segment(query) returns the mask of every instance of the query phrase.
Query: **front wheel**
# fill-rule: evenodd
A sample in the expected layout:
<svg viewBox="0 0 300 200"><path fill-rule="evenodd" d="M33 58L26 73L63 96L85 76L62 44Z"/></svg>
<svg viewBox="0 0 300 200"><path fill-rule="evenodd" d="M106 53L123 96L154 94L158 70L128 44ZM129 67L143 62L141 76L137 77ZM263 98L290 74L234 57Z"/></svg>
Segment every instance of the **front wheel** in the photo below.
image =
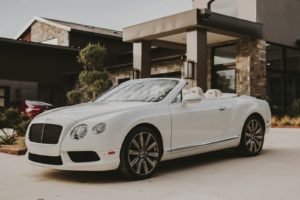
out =
<svg viewBox="0 0 300 200"><path fill-rule="evenodd" d="M156 132L151 129L146 127L142 128L139 128L132 131L129 134L126 138L123 144L120 156L121 163L120 164L120 170L123 175L128 178L138 180L145 179L152 176L160 160L162 153L162 143Z"/></svg>
<svg viewBox="0 0 300 200"><path fill-rule="evenodd" d="M240 144L238 148L237 149L238 153L244 156L253 156L257 155L261 152L264 143L265 129L263 121L258 117L256 116L250 116L246 121L243 128Z"/></svg>

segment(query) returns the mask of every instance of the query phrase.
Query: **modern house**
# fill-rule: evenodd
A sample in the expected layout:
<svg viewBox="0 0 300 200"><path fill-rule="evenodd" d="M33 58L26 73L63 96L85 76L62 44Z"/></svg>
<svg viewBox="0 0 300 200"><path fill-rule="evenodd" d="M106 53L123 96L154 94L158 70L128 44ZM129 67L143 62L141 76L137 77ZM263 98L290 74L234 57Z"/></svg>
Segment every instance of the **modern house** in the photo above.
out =
<svg viewBox="0 0 300 200"><path fill-rule="evenodd" d="M181 46L185 50L186 59L181 65L181 77L189 80L191 86L198 86L204 89L217 88L225 92L236 92L240 94L249 95L270 100L274 114L295 113L300 114L300 25L300 0L294 0L210 0L193 0L193 9L188 11L150 21L124 28L123 35L124 42L133 42L133 52L134 58L133 67L139 71L141 77L150 77L152 73L150 50L153 46L169 43L169 48Z"/></svg>
<svg viewBox="0 0 300 200"><path fill-rule="evenodd" d="M39 100L51 103L56 106L66 105L66 91L69 91L74 85L78 75L82 68L76 61L76 57L79 51L89 43L98 43L106 47L107 51L107 56L105 65L112 75L114 84L118 84L133 77L132 62L132 44L122 42L122 32L100 28L74 23L57 20L38 17L34 17L17 35L16 40L4 38L0 38L0 108L8 107L11 101L17 98L17 91L21 91L23 99ZM172 64L178 62L184 53L183 51L163 48L152 48L151 52L153 57L152 62L153 66L153 76L167 76L174 75L180 77L180 68L173 72L167 73L168 69L161 71L157 71L157 65L168 65L169 60L172 60Z"/></svg>
<svg viewBox="0 0 300 200"><path fill-rule="evenodd" d="M130 79L144 77L180 77L188 79L191 86L199 86L204 89L216 88L226 92L235 92L239 94L249 95L269 100L274 114L300 114L300 0L192 0L194 9L124 28L122 32L58 20L35 17L20 31L15 40L0 38L0 108L13 100L17 89L22 89L23 98L46 101L58 106L66 105L65 92L73 87L78 74L81 68L76 61L76 57L80 49L90 43L99 43L105 46L108 52L106 66L112 76L113 83L117 84Z"/></svg>

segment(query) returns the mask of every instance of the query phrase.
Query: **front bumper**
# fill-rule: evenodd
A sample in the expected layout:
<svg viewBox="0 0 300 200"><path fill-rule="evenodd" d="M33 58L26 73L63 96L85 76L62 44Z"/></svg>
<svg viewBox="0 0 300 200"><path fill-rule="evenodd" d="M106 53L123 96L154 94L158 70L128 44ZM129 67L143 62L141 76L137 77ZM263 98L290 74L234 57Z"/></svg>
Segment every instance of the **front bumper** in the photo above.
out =
<svg viewBox="0 0 300 200"><path fill-rule="evenodd" d="M68 153L69 152L62 152L58 155L54 157L53 155L41 154L37 152L33 152L29 150L26 155L27 158L29 162L35 165L52 169L62 170L79 171L101 171L116 170L118 167L120 162L119 155L119 149L115 149L117 150L112 150L108 152L96 152L98 155L100 159L99 161L87 162L73 162L70 157ZM29 154L35 155L42 158L46 159L50 157L56 158L60 158L61 159L61 163L57 164L58 163L47 164L37 161L33 161L29 159ZM111 153L114 152L114 154Z"/></svg>

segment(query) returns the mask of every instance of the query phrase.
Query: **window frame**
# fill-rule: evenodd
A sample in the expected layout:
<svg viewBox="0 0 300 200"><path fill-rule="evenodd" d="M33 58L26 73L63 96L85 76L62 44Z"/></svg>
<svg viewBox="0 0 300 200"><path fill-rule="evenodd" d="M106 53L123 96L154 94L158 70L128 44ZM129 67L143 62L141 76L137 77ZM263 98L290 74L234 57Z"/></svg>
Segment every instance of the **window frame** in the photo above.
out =
<svg viewBox="0 0 300 200"><path fill-rule="evenodd" d="M215 58L216 49L230 46L235 46L237 51L237 42L234 42L230 43L216 46L212 46L211 49L211 84L212 88L214 88L218 89L217 86L217 72L220 71L234 70L235 74L235 81L234 88L234 92L236 92L237 88L237 72L236 67L237 61L235 62L230 63L222 64L215 65L214 56ZM239 52L236 52L236 57L238 53Z"/></svg>
<svg viewBox="0 0 300 200"><path fill-rule="evenodd" d="M284 113L287 114L288 110L288 98L287 93L288 95L287 82L288 76L299 76L300 79L300 71L289 70L287 64L287 50L290 49L295 50L300 52L300 49L286 46L275 43L269 42L266 43L269 45L275 45L281 48L281 65L282 65L280 69L278 69L272 68L268 66L268 57L266 57L266 67L267 75L268 77L269 73L277 73L282 75L283 79L282 93L283 93L282 101L283 108L282 108ZM269 82L267 80L267 94L269 98L271 96L269 92L270 92L269 86Z"/></svg>

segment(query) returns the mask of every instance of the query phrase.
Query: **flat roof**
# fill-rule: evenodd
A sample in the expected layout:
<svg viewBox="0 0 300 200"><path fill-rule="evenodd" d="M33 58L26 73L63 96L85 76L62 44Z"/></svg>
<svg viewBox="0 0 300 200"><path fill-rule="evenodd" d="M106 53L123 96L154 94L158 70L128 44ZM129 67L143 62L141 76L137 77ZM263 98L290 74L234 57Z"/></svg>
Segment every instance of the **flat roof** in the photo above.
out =
<svg viewBox="0 0 300 200"><path fill-rule="evenodd" d="M123 29L123 41L128 42L132 42L142 40L154 40L158 38L164 37L175 34L181 33L191 29L198 28L204 28L211 32L241 37L249 37L262 38L262 31L263 25L259 23L249 21L212 12L206 9L201 10L199 9L195 9L165 17L153 20L139 24L127 27Z"/></svg>

